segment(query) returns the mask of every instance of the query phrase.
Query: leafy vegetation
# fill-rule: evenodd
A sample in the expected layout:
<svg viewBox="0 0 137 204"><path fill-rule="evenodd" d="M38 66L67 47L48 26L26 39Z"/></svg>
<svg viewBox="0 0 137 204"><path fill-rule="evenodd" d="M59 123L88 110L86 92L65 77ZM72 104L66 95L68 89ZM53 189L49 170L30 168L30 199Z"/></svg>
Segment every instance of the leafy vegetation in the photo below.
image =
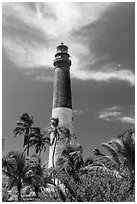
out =
<svg viewBox="0 0 137 204"><path fill-rule="evenodd" d="M91 155L87 159L83 158L83 150L81 145L73 146L69 144L69 142L72 136L68 130L59 126L59 120L55 118L52 118L50 123L43 134L41 129L33 126L33 116L26 113L21 115L20 119L17 123L17 126L14 131L14 135L17 136L24 133L24 152L14 151L10 151L7 155L3 157L2 162L3 179L2 188L2 199L4 202L11 201L21 201L28 202L26 201L41 202L131 202L135 201L135 133L134 129L128 130L114 139L101 145L109 151L109 156L102 153L99 149L95 149ZM52 157L52 162L53 166L50 168L47 167L47 162L42 164L40 157L42 151L46 151L48 145L54 145L54 149ZM58 155L59 157L55 159L57 145L63 141L65 141L61 147L61 150ZM32 155L29 155L29 147L34 147L36 154ZM52 141L50 135L52 132Z"/></svg>

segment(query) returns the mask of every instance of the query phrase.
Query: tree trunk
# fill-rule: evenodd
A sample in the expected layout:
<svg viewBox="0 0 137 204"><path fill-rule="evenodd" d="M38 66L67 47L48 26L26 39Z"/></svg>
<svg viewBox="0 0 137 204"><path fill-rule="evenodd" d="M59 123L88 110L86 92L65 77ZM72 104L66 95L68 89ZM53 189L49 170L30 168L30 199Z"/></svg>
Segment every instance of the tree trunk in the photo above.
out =
<svg viewBox="0 0 137 204"><path fill-rule="evenodd" d="M27 156L29 156L29 142L30 138L29 137L30 133L30 129L28 129L27 134L27 139L28 137L27 141L28 145L27 143Z"/></svg>
<svg viewBox="0 0 137 204"><path fill-rule="evenodd" d="M28 143L27 150L27 156L29 156L29 145Z"/></svg>
<svg viewBox="0 0 137 204"><path fill-rule="evenodd" d="M21 189L22 187L21 183L17 186L18 194L18 201L22 201L21 193Z"/></svg>
<svg viewBox="0 0 137 204"><path fill-rule="evenodd" d="M40 150L38 154L40 158L41 154L41 151L43 150Z"/></svg>
<svg viewBox="0 0 137 204"><path fill-rule="evenodd" d="M55 136L55 140L53 152L52 157L52 161L53 169L55 167L55 163L54 158L55 160L54 156L55 158L55 153L57 141L57 136ZM53 174L53 181L55 185L55 176Z"/></svg>
<svg viewBox="0 0 137 204"><path fill-rule="evenodd" d="M54 156L55 158L55 153L57 141L57 137L55 135L55 140L53 152L52 157L52 163L53 167L55 167L55 163L54 158L55 160Z"/></svg>
<svg viewBox="0 0 137 204"><path fill-rule="evenodd" d="M39 188L37 187L35 187L35 190L36 198L39 198L38 192L39 194Z"/></svg>

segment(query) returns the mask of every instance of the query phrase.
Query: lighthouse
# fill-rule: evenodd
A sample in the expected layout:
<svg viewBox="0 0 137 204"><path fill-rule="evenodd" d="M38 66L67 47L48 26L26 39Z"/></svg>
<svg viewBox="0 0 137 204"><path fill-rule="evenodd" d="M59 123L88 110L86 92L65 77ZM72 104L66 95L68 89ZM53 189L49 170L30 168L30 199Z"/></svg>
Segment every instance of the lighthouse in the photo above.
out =
<svg viewBox="0 0 137 204"><path fill-rule="evenodd" d="M71 86L70 73L70 69L71 63L70 56L68 53L68 47L62 43L58 46L57 47L57 51L55 55L55 59L53 63L55 71L54 76L54 82L53 95L52 114L52 118L58 118L59 120L59 126L65 128L69 130L69 133L73 135L73 118L72 105ZM54 163L55 163L59 156L64 145L64 140L61 141L60 140L56 146L56 151L55 148L55 144L51 145L49 149L49 161L48 166L49 168L53 166L52 160L53 158L53 152L55 149L55 159ZM74 139L71 139L70 143L74 145ZM51 132L50 139L52 140L54 136Z"/></svg>

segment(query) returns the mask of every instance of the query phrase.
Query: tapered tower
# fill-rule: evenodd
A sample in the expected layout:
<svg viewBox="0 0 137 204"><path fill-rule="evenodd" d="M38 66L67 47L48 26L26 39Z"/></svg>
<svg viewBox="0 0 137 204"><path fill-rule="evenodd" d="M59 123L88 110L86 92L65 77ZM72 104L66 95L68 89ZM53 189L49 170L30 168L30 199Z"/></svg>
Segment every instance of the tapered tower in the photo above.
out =
<svg viewBox="0 0 137 204"><path fill-rule="evenodd" d="M55 55L55 59L53 63L55 68L54 81L53 97L52 114L52 118L58 118L59 120L59 125L70 130L70 134L73 134L73 124L72 105L71 87L70 74L70 69L71 63L70 56L68 53L68 47L62 43L57 48L57 52ZM64 144L64 141L62 140L57 144L56 148L55 159L55 163L59 155ZM50 147L49 154L49 167L52 167L53 165L52 159L53 159L54 144ZM71 142L73 145L74 141L72 138L70 142ZM51 142L53 138L53 137L52 133L51 136Z"/></svg>

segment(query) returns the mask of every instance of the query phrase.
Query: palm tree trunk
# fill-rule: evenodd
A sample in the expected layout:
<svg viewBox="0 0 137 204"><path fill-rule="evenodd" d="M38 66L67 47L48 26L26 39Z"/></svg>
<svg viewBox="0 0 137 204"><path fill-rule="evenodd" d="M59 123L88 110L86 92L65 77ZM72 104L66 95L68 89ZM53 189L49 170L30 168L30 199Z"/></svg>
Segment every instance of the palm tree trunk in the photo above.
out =
<svg viewBox="0 0 137 204"><path fill-rule="evenodd" d="M39 198L38 192L39 194L39 188L37 187L35 187L35 190L36 198Z"/></svg>
<svg viewBox="0 0 137 204"><path fill-rule="evenodd" d="M20 182L18 186L17 185L18 195L18 201L22 201L21 192L21 190L22 186Z"/></svg>
<svg viewBox="0 0 137 204"><path fill-rule="evenodd" d="M53 152L52 157L52 161L53 169L55 166L55 160L54 162L55 157L55 153L57 142L57 136L55 136L55 140ZM55 185L55 176L53 174L53 181Z"/></svg>
<svg viewBox="0 0 137 204"><path fill-rule="evenodd" d="M40 149L38 154L39 156L40 157L42 149Z"/></svg>
<svg viewBox="0 0 137 204"><path fill-rule="evenodd" d="M28 140L27 151L27 156L29 156L29 142Z"/></svg>
<svg viewBox="0 0 137 204"><path fill-rule="evenodd" d="M27 132L27 139L28 137L27 142L27 156L29 156L29 142L30 138L29 137L30 133L30 129L28 129Z"/></svg>
<svg viewBox="0 0 137 204"><path fill-rule="evenodd" d="M55 155L55 153L57 141L57 137L55 135L55 140L53 152L52 157L52 164L54 168L55 166L55 162L54 161L55 157L54 159Z"/></svg>

